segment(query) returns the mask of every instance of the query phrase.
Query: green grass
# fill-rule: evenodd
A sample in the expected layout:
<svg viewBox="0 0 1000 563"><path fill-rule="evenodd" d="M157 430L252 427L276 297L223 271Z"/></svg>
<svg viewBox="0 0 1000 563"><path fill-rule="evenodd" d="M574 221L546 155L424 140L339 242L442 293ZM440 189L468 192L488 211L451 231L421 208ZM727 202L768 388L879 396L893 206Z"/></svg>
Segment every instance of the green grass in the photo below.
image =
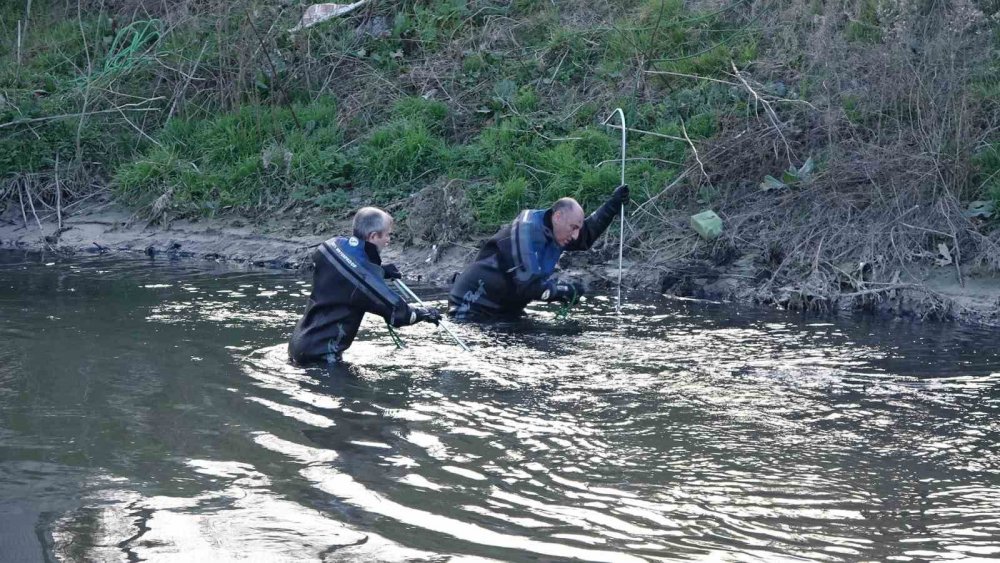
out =
<svg viewBox="0 0 1000 563"><path fill-rule="evenodd" d="M974 183L981 188L981 196L995 201L998 209L1000 209L1000 141L982 147L973 157L973 162L976 172L973 178Z"/></svg>
<svg viewBox="0 0 1000 563"><path fill-rule="evenodd" d="M339 150L342 139L336 124L336 104L331 98L321 98L316 103L279 108L250 104L235 112L210 119L190 120L176 119L169 122L157 139L158 144L140 157L119 167L114 175L118 193L123 200L137 206L148 205L169 190L175 208L184 212L210 214L229 209L249 211L272 207L286 202L289 197L329 207L348 203L345 196L331 194L344 188L349 182L353 167Z"/></svg>
<svg viewBox="0 0 1000 563"><path fill-rule="evenodd" d="M592 125L577 129L561 129L551 122L545 130L547 139L532 131L530 119L514 116L487 128L468 145L456 149L453 171L457 176L474 181L471 198L481 228L489 230L510 221L520 209L547 207L560 197L573 196L590 212L603 203L620 181L620 137L618 132ZM656 193L677 176L681 166L666 161L672 158L679 164L687 158L689 147L685 142L650 136L631 135L627 149L626 181L632 188L637 202ZM689 136L695 141L710 137L715 131L715 116L708 112L695 115L686 124ZM679 121L654 121L651 130L677 136L681 134Z"/></svg>
<svg viewBox="0 0 1000 563"><path fill-rule="evenodd" d="M712 76L728 70L731 60L740 65L756 56L756 41L751 28L731 29L723 23L718 13L701 14L687 9L682 0L644 0L637 8L637 17L630 22L624 22L619 32L609 33L605 39L607 47L601 66L609 70L619 68L627 61L639 58L653 62L654 69L703 76Z"/></svg>
<svg viewBox="0 0 1000 563"><path fill-rule="evenodd" d="M848 22L844 32L848 41L863 42L875 44L881 42L883 38L883 32L880 26L878 15L878 0L862 0L858 17Z"/></svg>
<svg viewBox="0 0 1000 563"><path fill-rule="evenodd" d="M159 112L155 103L145 107L155 111L140 113L126 108L120 113L108 110L148 96L149 85L153 83L149 57L143 54L159 49L157 24L151 23L144 41L136 41L132 49L128 48L138 26L124 26L116 33L107 15L90 14L80 20L71 18L47 3L35 3L32 8L32 23L22 40L20 64L17 59L16 39L8 33L16 26L6 26L0 57L0 123L8 124L0 138L0 177L50 170L57 158L64 163L79 158L100 174L131 157L147 143L125 118L157 128ZM18 10L0 10L0 21L14 23L23 16L21 4Z"/></svg>
<svg viewBox="0 0 1000 563"><path fill-rule="evenodd" d="M437 134L442 134L446 127L449 114L448 106L444 103L436 100L429 100L418 96L402 98L394 104L392 113L395 118L416 122L421 124Z"/></svg>
<svg viewBox="0 0 1000 563"><path fill-rule="evenodd" d="M217 84L192 84L187 103L165 123L165 112L150 114L142 127L154 140L141 137L117 115L87 118L80 132L81 152L106 169L122 202L146 207L168 191L175 212L210 215L227 211L257 213L297 201L334 212L362 203L387 204L442 179L467 179L475 212L483 230L508 222L523 207L545 207L563 195L577 197L589 212L602 203L619 182L618 133L598 125L612 107L623 106L631 126L677 136L683 121L693 140L714 135L718 115L740 108L726 88L707 82L653 78L658 85L669 84L670 95L640 104L626 94L608 94L645 66L712 76L755 55L756 42L748 31L726 30L718 16L693 14L680 0L631 0L623 5L621 20L610 26L576 27L560 18L559 7L547 1L414 0L377 8L390 26L383 34L357 35L360 18L337 18L293 36L276 32L270 65L250 70L237 81L229 74ZM462 51L451 76L439 77L467 90L460 104L422 98L419 91L343 119L349 126L339 127L336 100L310 92L299 57L331 61L346 55L390 84L414 65L496 16L524 18L511 32L526 56L501 56L489 51ZM0 118L7 120L78 112L87 83L83 43L75 17L63 17L33 36L29 56L20 68L0 64L0 91L18 107L0 106ZM214 23L197 19L148 40L162 62L187 71L200 56L202 68L234 69L243 46L256 52L259 41L247 30L242 12L232 11ZM16 128L0 139L0 174L49 167L56 154L63 160L75 154L78 119L65 119L32 129ZM637 198L656 193L676 175L689 150L688 144L663 138L631 135L627 176ZM114 72L89 78L91 87L113 85L130 94L151 95L155 68L148 57L138 56ZM84 19L94 67L102 70L120 54L108 18ZM587 79L604 97L581 101L573 114L566 114L561 95ZM0 20L17 19L17 10L0 9Z"/></svg>
<svg viewBox="0 0 1000 563"><path fill-rule="evenodd" d="M381 204L412 192L420 185L416 181L422 178L431 179L445 172L446 154L444 141L421 120L402 118L375 129L365 140L357 154L360 176L371 188L376 201Z"/></svg>

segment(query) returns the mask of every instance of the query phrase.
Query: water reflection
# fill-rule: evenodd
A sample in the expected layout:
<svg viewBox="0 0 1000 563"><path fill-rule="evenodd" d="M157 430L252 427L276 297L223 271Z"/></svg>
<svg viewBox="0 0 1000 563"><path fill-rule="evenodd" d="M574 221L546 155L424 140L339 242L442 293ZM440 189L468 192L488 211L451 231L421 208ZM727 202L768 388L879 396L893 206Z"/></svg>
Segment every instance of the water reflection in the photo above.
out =
<svg viewBox="0 0 1000 563"><path fill-rule="evenodd" d="M847 318L835 321L701 303L630 299L621 317L607 299L591 299L560 322L547 307L535 308L524 322L490 326L461 325L456 329L473 350L463 354L434 326L420 325L402 331L407 347L396 351L382 322L369 318L346 358L352 363L333 372L287 365L284 341L300 311L306 281L286 272L252 272L159 263L17 259L0 270L0 549L21 542L16 560L41 560L43 550L61 560L539 560L879 560L974 559L1000 556L1000 453L1000 383L994 332Z"/></svg>

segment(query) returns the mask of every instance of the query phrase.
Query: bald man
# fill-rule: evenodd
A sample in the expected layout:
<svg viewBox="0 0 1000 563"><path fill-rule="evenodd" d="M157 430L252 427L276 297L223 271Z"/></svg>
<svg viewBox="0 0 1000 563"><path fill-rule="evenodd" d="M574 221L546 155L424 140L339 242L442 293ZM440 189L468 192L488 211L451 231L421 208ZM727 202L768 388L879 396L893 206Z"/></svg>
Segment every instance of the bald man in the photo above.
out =
<svg viewBox="0 0 1000 563"><path fill-rule="evenodd" d="M523 210L511 224L505 226L485 243L476 258L455 280L449 296L450 314L460 320L503 320L519 316L529 302L536 300L569 302L582 295L585 289L580 284L564 282L551 278L562 252L587 250L594 244L628 201L629 191L625 184L617 188L609 199L585 220L583 208L573 198L561 198L549 209Z"/></svg>

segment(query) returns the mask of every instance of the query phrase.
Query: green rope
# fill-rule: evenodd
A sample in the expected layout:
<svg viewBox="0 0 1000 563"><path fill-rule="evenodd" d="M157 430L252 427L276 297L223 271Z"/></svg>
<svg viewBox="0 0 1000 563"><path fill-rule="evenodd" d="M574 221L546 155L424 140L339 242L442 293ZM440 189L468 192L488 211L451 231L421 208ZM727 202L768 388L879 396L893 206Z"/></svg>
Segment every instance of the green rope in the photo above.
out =
<svg viewBox="0 0 1000 563"><path fill-rule="evenodd" d="M387 326L390 336L397 348L397 349L401 349L405 347L405 345L392 326L387 322Z"/></svg>
<svg viewBox="0 0 1000 563"><path fill-rule="evenodd" d="M111 72L130 69L138 62L144 58L140 56L150 39L157 39L160 35L160 20L152 19L143 21L137 21L119 30L109 50L109 56L104 65L104 72ZM126 39L131 32L131 40L126 47Z"/></svg>
<svg viewBox="0 0 1000 563"><path fill-rule="evenodd" d="M102 69L91 75L83 76L78 79L81 83L85 83L126 73L135 67L139 63L148 59L144 53L151 43L155 43L161 36L162 21L156 19L136 21L122 28L117 32L109 50Z"/></svg>
<svg viewBox="0 0 1000 563"><path fill-rule="evenodd" d="M576 288L573 286L573 295L571 299L560 306L555 316L556 320L564 320L569 318L570 312L572 307L578 303L578 296L576 292Z"/></svg>

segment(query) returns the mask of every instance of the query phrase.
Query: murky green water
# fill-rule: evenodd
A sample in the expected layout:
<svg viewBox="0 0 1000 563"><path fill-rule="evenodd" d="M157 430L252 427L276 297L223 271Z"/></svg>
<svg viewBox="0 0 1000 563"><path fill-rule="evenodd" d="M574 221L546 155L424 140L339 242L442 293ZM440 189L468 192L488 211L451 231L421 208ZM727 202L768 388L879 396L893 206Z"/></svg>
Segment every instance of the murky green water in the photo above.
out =
<svg viewBox="0 0 1000 563"><path fill-rule="evenodd" d="M864 319L829 320L710 304L634 298L620 319L609 300L592 299L565 322L540 307L521 325L458 328L474 351L463 355L430 325L401 330L409 348L396 352L381 321L370 320L347 357L354 366L334 375L287 366L284 342L302 308L309 281L292 272L242 271L189 262L64 259L0 252L0 561L449 560L721 560L920 561L1000 557L1000 363L995 332Z"/></svg>

